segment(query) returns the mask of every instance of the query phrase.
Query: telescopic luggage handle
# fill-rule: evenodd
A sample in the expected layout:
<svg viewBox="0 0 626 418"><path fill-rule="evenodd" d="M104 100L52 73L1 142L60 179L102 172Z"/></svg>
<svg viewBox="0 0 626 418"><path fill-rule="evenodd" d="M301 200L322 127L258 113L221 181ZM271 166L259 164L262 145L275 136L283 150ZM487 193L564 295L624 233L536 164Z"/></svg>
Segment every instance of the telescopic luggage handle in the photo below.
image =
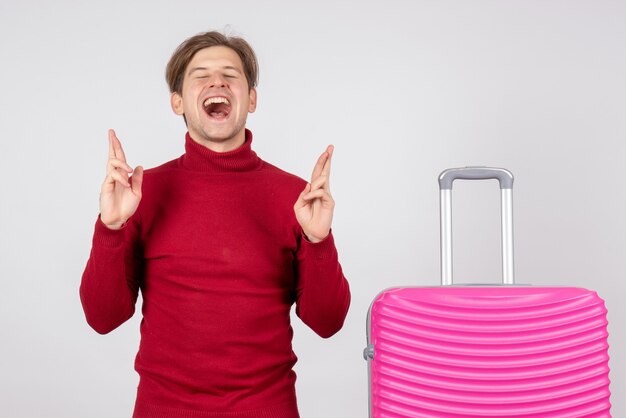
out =
<svg viewBox="0 0 626 418"><path fill-rule="evenodd" d="M451 192L453 183L455 179L475 180L496 179L500 182L501 196L502 262L502 278L504 284L514 284L513 239L512 193L513 177L511 172L503 168L483 167L465 167L463 168L453 168L445 170L439 175L440 199L440 226L441 282L444 286L453 284L452 263L452 223Z"/></svg>

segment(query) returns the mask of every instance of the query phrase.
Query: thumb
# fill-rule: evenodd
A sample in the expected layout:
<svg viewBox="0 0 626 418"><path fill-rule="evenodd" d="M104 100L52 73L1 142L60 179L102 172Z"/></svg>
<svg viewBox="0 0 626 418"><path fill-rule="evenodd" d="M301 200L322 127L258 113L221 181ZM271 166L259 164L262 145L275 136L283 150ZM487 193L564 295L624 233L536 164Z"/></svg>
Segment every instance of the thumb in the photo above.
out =
<svg viewBox="0 0 626 418"><path fill-rule="evenodd" d="M143 179L143 171L144 171L142 166L137 166L134 171L131 177L130 176L130 181L133 193L139 196L141 196L141 190Z"/></svg>
<svg viewBox="0 0 626 418"><path fill-rule="evenodd" d="M301 208L307 204L308 203L304 200L304 196L308 193L309 193L311 188L311 184L309 183L308 182L304 189L300 194L294 206L294 209L297 210Z"/></svg>

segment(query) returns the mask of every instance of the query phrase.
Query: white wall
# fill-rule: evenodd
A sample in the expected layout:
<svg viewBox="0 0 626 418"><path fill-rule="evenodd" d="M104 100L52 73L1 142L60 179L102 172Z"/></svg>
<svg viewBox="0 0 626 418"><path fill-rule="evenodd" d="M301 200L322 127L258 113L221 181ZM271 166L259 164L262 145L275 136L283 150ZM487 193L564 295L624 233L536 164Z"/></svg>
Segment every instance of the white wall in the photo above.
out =
<svg viewBox="0 0 626 418"><path fill-rule="evenodd" d="M626 416L626 362L618 360L626 350L624 272L626 195L622 178L626 147L626 3L619 1L363 1L271 2L232 0L228 2L188 1L84 2L65 0L51 1L0 2L0 178L0 415L8 417L130 417L138 377L132 368L138 341L138 316L107 336L99 336L86 325L78 297L80 277L87 258L106 161L106 128L115 127L132 165L154 166L183 153L184 123L171 112L163 73L168 58L180 41L200 31L226 28L247 38L256 49L261 65L258 112L249 118L257 152L267 160L306 178L317 156L329 142L335 144L332 186L337 205L334 229L344 269L352 287L353 303L343 331L331 340L320 340L294 317L299 399L303 418L366 417L368 375L360 353L365 345L365 318L369 304L379 290L396 285L432 285L438 283L438 173L448 166L491 165L509 168L515 175L516 272L519 282L580 286L597 289L609 308L613 417ZM499 279L498 192L493 182L455 184L455 267L459 281Z"/></svg>

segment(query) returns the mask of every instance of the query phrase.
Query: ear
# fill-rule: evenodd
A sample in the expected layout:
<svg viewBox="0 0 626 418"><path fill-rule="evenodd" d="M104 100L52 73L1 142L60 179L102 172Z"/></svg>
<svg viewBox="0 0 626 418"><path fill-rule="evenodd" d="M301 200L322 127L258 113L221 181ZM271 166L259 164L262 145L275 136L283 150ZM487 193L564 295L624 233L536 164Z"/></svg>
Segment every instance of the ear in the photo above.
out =
<svg viewBox="0 0 626 418"><path fill-rule="evenodd" d="M249 96L250 100L248 110L249 113L253 113L256 109L257 101L257 93L255 88L251 88L253 89L250 89Z"/></svg>
<svg viewBox="0 0 626 418"><path fill-rule="evenodd" d="M176 115L182 115L184 114L182 97L179 93L175 92L174 91L171 95L170 100L172 109Z"/></svg>

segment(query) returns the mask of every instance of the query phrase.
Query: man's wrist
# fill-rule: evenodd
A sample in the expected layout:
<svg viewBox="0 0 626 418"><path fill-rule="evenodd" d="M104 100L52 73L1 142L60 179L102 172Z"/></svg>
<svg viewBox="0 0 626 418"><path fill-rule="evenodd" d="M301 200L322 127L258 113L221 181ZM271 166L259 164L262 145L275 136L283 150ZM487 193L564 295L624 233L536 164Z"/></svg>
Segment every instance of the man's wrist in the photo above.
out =
<svg viewBox="0 0 626 418"><path fill-rule="evenodd" d="M315 244L323 241L326 240L326 239L330 233L330 231L323 237L317 237L310 235L303 231L303 235L308 242Z"/></svg>
<svg viewBox="0 0 626 418"><path fill-rule="evenodd" d="M118 230L122 228L127 221L119 222L108 223L103 220L101 214L100 216L100 220L104 226L111 230Z"/></svg>

